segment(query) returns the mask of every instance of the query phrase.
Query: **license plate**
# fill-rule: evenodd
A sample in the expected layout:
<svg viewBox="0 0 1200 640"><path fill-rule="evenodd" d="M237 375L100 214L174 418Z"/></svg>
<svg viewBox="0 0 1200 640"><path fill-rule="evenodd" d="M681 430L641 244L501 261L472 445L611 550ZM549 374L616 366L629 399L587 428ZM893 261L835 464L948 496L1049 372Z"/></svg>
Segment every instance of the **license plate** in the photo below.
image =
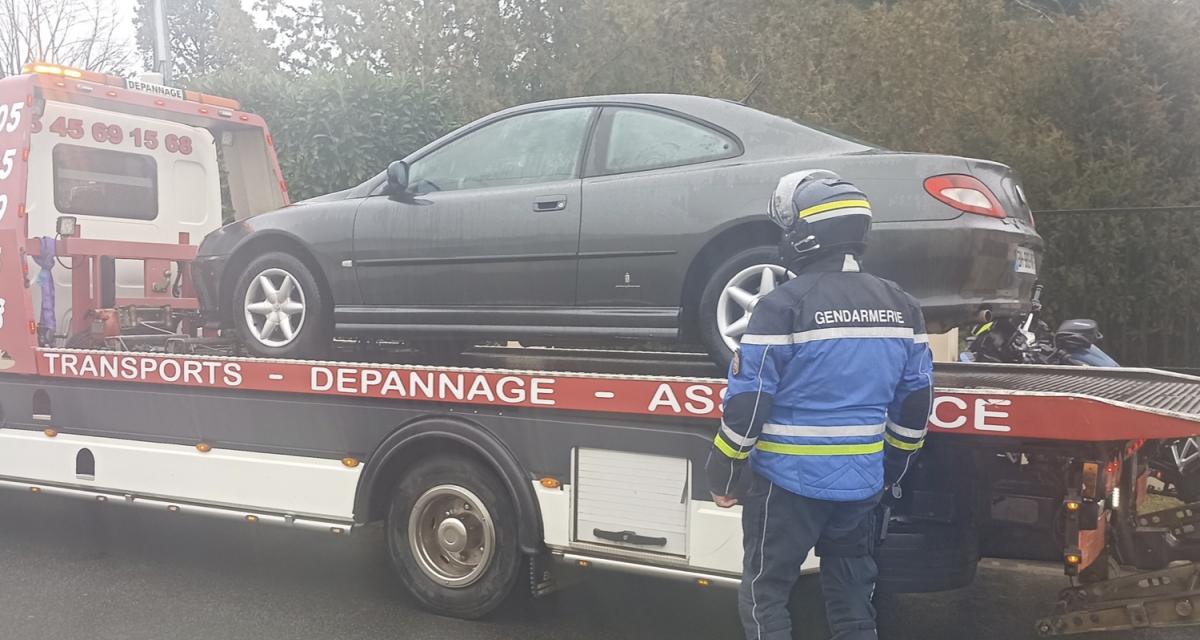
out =
<svg viewBox="0 0 1200 640"><path fill-rule="evenodd" d="M1015 257L1015 272L1036 275L1036 255L1034 251L1028 248L1022 247L1017 247Z"/></svg>

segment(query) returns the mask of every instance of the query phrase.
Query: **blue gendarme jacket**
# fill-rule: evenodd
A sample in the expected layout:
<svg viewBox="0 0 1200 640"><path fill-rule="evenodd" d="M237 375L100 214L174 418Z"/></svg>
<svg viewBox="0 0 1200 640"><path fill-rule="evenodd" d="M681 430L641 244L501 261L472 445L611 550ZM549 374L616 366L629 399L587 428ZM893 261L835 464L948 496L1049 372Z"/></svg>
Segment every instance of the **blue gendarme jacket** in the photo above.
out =
<svg viewBox="0 0 1200 640"><path fill-rule="evenodd" d="M719 496L733 493L741 463L748 458L754 471L786 490L810 498L834 501L856 501L871 498L883 489L885 452L887 448L890 482L901 476L911 454L922 446L932 397L932 359L922 313L916 300L893 283L863 272L852 255L821 259L759 301L730 369L722 423L707 464L710 490Z"/></svg>

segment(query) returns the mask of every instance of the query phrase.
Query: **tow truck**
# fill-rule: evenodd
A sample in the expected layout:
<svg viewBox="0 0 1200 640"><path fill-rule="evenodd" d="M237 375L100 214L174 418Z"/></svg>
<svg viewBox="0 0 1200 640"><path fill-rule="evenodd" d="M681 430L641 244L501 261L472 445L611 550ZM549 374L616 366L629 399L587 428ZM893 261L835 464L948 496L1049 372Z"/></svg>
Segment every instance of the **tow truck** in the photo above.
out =
<svg viewBox="0 0 1200 640"><path fill-rule="evenodd" d="M478 346L463 354L461 366L421 365L401 343L340 343L335 361L253 359L197 319L189 266L199 238L225 215L237 221L289 202L266 122L229 99L36 62L22 74L0 80L0 486L32 495L59 494L101 503L228 518L253 526L278 525L344 536L371 522L383 520L395 571L426 608L469 619L492 611L515 589L543 595L582 571L608 569L686 580L702 586L738 584L742 560L739 511L715 507L702 482L702 470L720 415L724 382L702 357L682 353ZM1042 636L1200 623L1200 503L1150 511L1140 508L1152 490L1145 458L1161 442L1200 435L1200 378L1153 370L938 363L930 437L879 546L880 590L938 591L970 584L981 555L1058 562L1077 582L1035 626Z"/></svg>

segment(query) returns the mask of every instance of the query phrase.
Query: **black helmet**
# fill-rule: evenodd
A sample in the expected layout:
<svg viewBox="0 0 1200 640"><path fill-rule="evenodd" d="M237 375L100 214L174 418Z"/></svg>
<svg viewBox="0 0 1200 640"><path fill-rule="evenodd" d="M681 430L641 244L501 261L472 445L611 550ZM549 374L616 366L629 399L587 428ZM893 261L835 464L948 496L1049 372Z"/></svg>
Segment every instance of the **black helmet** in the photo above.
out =
<svg viewBox="0 0 1200 640"><path fill-rule="evenodd" d="M770 203L770 217L783 231L780 247L781 257L786 267L799 268L816 257L834 253L851 254L859 258L865 252L871 221L870 205L865 195L855 186L829 170L806 170L789 174L781 178Z"/></svg>

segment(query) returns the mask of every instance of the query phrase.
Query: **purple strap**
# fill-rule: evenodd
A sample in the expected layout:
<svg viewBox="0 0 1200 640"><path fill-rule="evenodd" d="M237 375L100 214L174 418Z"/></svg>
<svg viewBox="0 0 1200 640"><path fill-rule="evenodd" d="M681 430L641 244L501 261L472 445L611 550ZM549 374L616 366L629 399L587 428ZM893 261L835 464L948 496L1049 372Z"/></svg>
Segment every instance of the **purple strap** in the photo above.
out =
<svg viewBox="0 0 1200 640"><path fill-rule="evenodd" d="M41 271L37 274L35 282L39 285L41 296L41 304L40 323L41 335L54 335L56 331L55 296L55 286L51 272L56 260L56 238L43 235L40 239L40 255L33 257L35 263L41 267Z"/></svg>

